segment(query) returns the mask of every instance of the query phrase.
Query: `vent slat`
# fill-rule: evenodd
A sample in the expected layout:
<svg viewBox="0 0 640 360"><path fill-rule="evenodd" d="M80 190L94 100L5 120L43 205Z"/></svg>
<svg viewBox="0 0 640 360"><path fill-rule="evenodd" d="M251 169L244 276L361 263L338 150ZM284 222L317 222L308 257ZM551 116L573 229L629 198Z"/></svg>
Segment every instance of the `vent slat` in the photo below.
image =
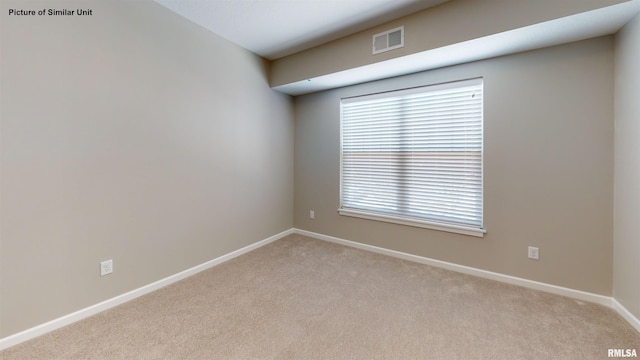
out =
<svg viewBox="0 0 640 360"><path fill-rule="evenodd" d="M373 54L376 54L392 50L399 48L404 47L404 25L384 32L373 35Z"/></svg>

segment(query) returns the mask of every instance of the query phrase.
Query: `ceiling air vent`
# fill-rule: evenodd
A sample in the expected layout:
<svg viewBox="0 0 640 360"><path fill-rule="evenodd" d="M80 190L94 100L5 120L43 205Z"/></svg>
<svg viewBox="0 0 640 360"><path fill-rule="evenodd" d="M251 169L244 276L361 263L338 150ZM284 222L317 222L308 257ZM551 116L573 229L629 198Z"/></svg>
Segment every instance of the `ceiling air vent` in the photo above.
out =
<svg viewBox="0 0 640 360"><path fill-rule="evenodd" d="M380 33L373 36L373 54L376 54L403 47L404 45L404 26L396 28Z"/></svg>

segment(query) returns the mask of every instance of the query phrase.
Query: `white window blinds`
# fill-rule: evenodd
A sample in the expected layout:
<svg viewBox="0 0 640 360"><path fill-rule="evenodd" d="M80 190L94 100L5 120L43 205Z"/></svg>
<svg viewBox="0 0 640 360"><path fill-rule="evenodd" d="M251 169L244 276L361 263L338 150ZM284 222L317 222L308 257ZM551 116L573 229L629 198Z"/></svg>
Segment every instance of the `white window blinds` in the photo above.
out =
<svg viewBox="0 0 640 360"><path fill-rule="evenodd" d="M341 213L348 215L355 213L394 218L404 221L441 224L460 228L482 230L483 202L482 187L483 111L483 89L482 78L344 99L341 103Z"/></svg>

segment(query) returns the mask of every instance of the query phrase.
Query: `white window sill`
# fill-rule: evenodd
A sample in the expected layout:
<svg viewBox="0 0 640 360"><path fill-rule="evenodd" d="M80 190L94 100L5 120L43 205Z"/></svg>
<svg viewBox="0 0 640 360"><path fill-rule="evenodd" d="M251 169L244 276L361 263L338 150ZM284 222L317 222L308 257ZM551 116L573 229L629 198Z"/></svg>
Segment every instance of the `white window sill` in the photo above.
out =
<svg viewBox="0 0 640 360"><path fill-rule="evenodd" d="M466 235L479 237L483 237L487 230L457 225L419 220L406 217L383 214L361 210L347 209L340 208L337 212L341 215L392 223L417 227Z"/></svg>

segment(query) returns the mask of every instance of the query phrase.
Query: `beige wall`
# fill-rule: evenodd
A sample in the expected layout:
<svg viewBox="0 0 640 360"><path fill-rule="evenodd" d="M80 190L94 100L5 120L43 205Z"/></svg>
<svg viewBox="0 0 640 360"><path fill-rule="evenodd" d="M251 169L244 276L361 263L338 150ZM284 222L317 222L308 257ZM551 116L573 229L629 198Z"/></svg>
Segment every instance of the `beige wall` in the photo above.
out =
<svg viewBox="0 0 640 360"><path fill-rule="evenodd" d="M615 299L636 317L640 319L640 232L638 226L640 215L640 71L640 15L638 15L620 31L616 38L615 109L615 130L614 235L614 278L613 291Z"/></svg>
<svg viewBox="0 0 640 360"><path fill-rule="evenodd" d="M629 0L543 0L529 1L499 0L450 0L445 3L313 48L275 60L273 66L271 82L272 86L278 86L396 58L511 30L624 2ZM372 36L380 32L392 29L399 26L405 26L405 44L403 48L375 55L372 54Z"/></svg>
<svg viewBox="0 0 640 360"><path fill-rule="evenodd" d="M584 291L610 296L612 290L613 110L613 39L609 36L555 47L302 96L296 98L295 151L295 194L294 223L297 228L436 259ZM341 216L336 212L339 205L339 100L343 97L475 77L484 77L485 98L484 213L487 235L481 238ZM540 247L540 261L527 260L527 245ZM315 221L308 218L310 209L315 210Z"/></svg>
<svg viewBox="0 0 640 360"><path fill-rule="evenodd" d="M151 1L1 1L1 127L0 338L92 305L230 252L292 227L293 189L293 111L290 97L269 90L266 63L260 58L216 36ZM8 17L8 8L38 9L51 8L92 8L91 17ZM114 274L99 277L99 261L114 259Z"/></svg>

